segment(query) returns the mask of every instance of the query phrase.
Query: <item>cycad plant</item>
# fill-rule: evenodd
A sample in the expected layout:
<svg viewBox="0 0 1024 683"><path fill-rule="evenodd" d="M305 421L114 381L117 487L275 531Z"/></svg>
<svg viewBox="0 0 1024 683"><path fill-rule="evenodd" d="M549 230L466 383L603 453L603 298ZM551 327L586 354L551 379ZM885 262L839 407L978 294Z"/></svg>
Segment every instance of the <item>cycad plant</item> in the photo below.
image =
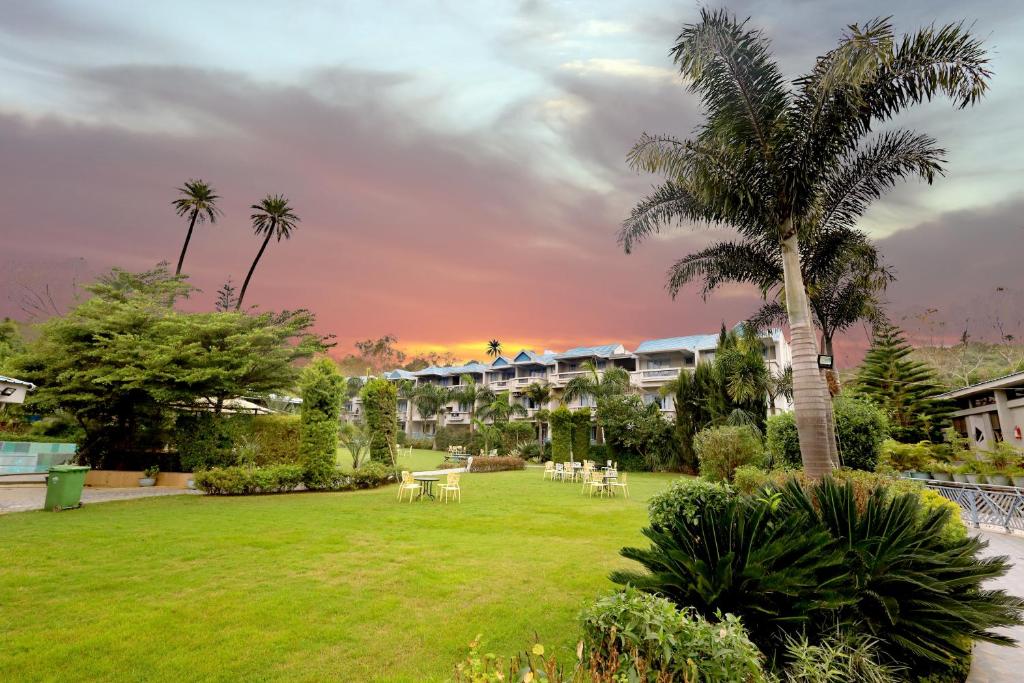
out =
<svg viewBox="0 0 1024 683"><path fill-rule="evenodd" d="M818 351L803 269L804 243L816 243L821 235L853 227L872 201L902 179L915 176L930 182L942 169L944 153L930 136L893 129L872 136L873 127L915 104L946 93L960 109L983 98L990 76L983 44L960 24L927 27L897 40L887 19L851 26L836 48L819 58L811 71L788 86L769 50L768 38L725 10L702 10L699 23L684 26L671 53L690 89L700 97L706 117L691 140L644 135L628 156L633 168L665 176L665 182L637 205L623 224L619 239L627 254L639 242L671 224L712 224L736 231L744 243L755 245L780 264L793 353L795 411L805 472L816 479L839 463L828 416L829 394L817 364Z"/></svg>

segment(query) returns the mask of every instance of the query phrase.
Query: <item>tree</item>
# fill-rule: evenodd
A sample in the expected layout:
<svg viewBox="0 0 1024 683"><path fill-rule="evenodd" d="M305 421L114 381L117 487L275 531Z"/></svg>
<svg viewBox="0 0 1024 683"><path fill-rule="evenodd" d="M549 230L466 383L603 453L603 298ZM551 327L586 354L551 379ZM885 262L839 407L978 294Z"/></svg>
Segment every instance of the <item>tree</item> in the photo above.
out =
<svg viewBox="0 0 1024 683"><path fill-rule="evenodd" d="M492 394L491 400L480 409L480 415L483 420L489 419L496 425L508 423L512 416L523 417L527 416L528 412L522 405L511 401L508 393Z"/></svg>
<svg viewBox="0 0 1024 683"><path fill-rule="evenodd" d="M24 343L19 329L16 323L9 318L4 318L0 323L0 370L3 370L8 359L24 350Z"/></svg>
<svg viewBox="0 0 1024 683"><path fill-rule="evenodd" d="M483 385L478 385L472 376L464 373L460 378L460 385L452 390L451 398L468 406L471 435L475 430L475 421L477 405L481 403L488 404L494 400L495 394L491 389Z"/></svg>
<svg viewBox="0 0 1024 683"><path fill-rule="evenodd" d="M697 460L692 441L700 427L698 423L703 410L697 385L689 370L683 368L677 378L663 387L661 391L661 396L672 396L674 408L674 435L677 446L677 462L668 464L676 469L692 472L697 471Z"/></svg>
<svg viewBox="0 0 1024 683"><path fill-rule="evenodd" d="M583 408L573 412L572 427L572 459L580 461L588 460L589 458L591 435L591 424L593 417L589 408Z"/></svg>
<svg viewBox="0 0 1024 683"><path fill-rule="evenodd" d="M556 462L570 461L571 457L572 424L573 420L572 412L562 404L550 412L552 456L552 460Z"/></svg>
<svg viewBox="0 0 1024 683"><path fill-rule="evenodd" d="M550 386L546 383L538 382L533 382L525 389L524 394L536 407L534 415L535 426L538 440L539 451L543 456L544 450L544 446L542 424L549 414L547 408L551 400L552 394Z"/></svg>
<svg viewBox="0 0 1024 683"><path fill-rule="evenodd" d="M633 394L607 396L598 403L596 414L597 424L605 433L606 443L623 468L629 467L655 469L671 466L675 449L672 426L661 414L659 406L655 403L644 403L640 396Z"/></svg>
<svg viewBox="0 0 1024 683"><path fill-rule="evenodd" d="M666 181L635 206L622 228L619 241L628 254L639 241L673 223L711 224L731 228L766 251L779 254L783 272L783 291L792 338L795 406L805 473L816 479L838 464L828 416L829 393L817 366L817 346L801 264L801 242L840 227L852 228L871 202L902 178L917 176L929 182L942 170L943 152L929 136L893 129L869 138L873 125L942 92L962 108L977 102L987 91L990 74L983 45L959 24L925 28L898 41L887 19L852 26L836 48L818 59L812 71L787 88L764 35L723 10L701 10L701 22L684 26L671 53L691 91L699 94L706 116L694 139L684 141L668 136L643 136L628 156L632 168L666 176Z"/></svg>
<svg viewBox="0 0 1024 683"><path fill-rule="evenodd" d="M220 198L209 184L201 180L195 179L189 179L178 191L181 196L172 202L176 214L180 217L188 216L189 226L176 268L175 275L180 275L185 257L194 228L197 222L202 223L208 220L212 224L216 222L217 216L222 213L216 204Z"/></svg>
<svg viewBox="0 0 1024 683"><path fill-rule="evenodd" d="M303 370L299 381L303 401L300 414L300 430L301 448L304 465L303 483L310 489L328 488L334 480L337 466L339 420L344 381L333 360L323 357L314 361Z"/></svg>
<svg viewBox="0 0 1024 683"><path fill-rule="evenodd" d="M361 391L365 423L371 439L370 456L372 460L387 463L393 463L397 444L398 423L397 418L397 388L388 380L381 378L372 378L363 386Z"/></svg>
<svg viewBox="0 0 1024 683"><path fill-rule="evenodd" d="M420 415L425 419L436 416L436 426L432 441L435 449L437 442L437 431L443 427L444 409L446 405L450 400L450 393L448 389L436 384L426 383L417 386L412 396L413 403Z"/></svg>
<svg viewBox="0 0 1024 683"><path fill-rule="evenodd" d="M582 374L575 376L567 383L562 396L562 403L568 403L577 398L592 397L598 407L602 400L609 397L622 395L628 392L630 388L630 379L629 374L625 369L618 367L612 367L602 371L592 362L588 360L581 365ZM599 422L598 427L600 439L604 443L604 430Z"/></svg>
<svg viewBox="0 0 1024 683"><path fill-rule="evenodd" d="M225 284L218 290L215 303L215 310L218 312L227 312L235 309L237 305L237 291L229 277Z"/></svg>
<svg viewBox="0 0 1024 683"><path fill-rule="evenodd" d="M264 239L243 283L235 309L240 310L253 273L271 238L276 236L277 242L290 238L300 220L289 205L287 199L281 195L268 195L257 204L250 206L255 211L251 216L254 233L258 236L263 235Z"/></svg>
<svg viewBox="0 0 1024 683"><path fill-rule="evenodd" d="M759 432L763 433L767 409L767 398L771 381L771 376L763 356L763 346L755 330L749 325L743 325L741 335L734 330L722 328L714 360L727 402L728 413L732 414L736 409L742 411Z"/></svg>
<svg viewBox="0 0 1024 683"><path fill-rule="evenodd" d="M492 358L496 358L501 355L502 350L502 346L501 342L497 339L491 339L488 343L486 352L488 356Z"/></svg>
<svg viewBox="0 0 1024 683"><path fill-rule="evenodd" d="M943 391L937 380L935 372L925 364L908 357L914 352L897 327L881 325L875 332L871 347L854 379L854 391L871 399L885 411L889 419L891 436L901 442L912 443L922 440L941 441L941 431L948 426L953 408L950 402L936 398Z"/></svg>

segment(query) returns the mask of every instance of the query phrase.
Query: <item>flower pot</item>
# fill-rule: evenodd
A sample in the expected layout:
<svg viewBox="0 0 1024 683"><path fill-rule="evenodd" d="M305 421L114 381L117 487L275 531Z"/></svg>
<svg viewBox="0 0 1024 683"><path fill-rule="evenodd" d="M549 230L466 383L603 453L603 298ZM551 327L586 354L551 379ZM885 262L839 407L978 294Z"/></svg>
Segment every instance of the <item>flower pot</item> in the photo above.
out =
<svg viewBox="0 0 1024 683"><path fill-rule="evenodd" d="M916 479L925 480L929 480L929 473L921 471L912 471L911 474L911 478Z"/></svg>
<svg viewBox="0 0 1024 683"><path fill-rule="evenodd" d="M1006 486L1010 486L1010 480L1008 476L1004 474L993 474L987 476L988 483L993 485Z"/></svg>
<svg viewBox="0 0 1024 683"><path fill-rule="evenodd" d="M1014 486L1020 488L1024 488L1024 474L1016 474L1011 476L1012 481Z"/></svg>
<svg viewBox="0 0 1024 683"><path fill-rule="evenodd" d="M963 483L967 483L967 475L963 473L953 473L952 477L955 482Z"/></svg>
<svg viewBox="0 0 1024 683"><path fill-rule="evenodd" d="M949 482L953 481L952 474L948 472L930 472L931 478L932 480L944 482Z"/></svg>
<svg viewBox="0 0 1024 683"><path fill-rule="evenodd" d="M981 484L985 483L985 475L980 474L976 473L968 473L964 476L966 476L967 483L976 484Z"/></svg>
<svg viewBox="0 0 1024 683"><path fill-rule="evenodd" d="M138 480L140 487L151 487L155 486L156 480L155 478L144 477Z"/></svg>
<svg viewBox="0 0 1024 683"><path fill-rule="evenodd" d="M186 482L186 488L189 489L195 489L195 484L194 479L189 478Z"/></svg>

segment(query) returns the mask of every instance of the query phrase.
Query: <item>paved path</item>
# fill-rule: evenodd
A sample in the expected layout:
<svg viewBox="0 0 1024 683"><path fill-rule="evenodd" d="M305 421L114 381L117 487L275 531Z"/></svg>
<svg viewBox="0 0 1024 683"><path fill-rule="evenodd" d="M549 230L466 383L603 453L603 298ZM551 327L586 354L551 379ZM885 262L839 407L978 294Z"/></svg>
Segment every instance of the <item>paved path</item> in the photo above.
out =
<svg viewBox="0 0 1024 683"><path fill-rule="evenodd" d="M1024 645L1019 645L1013 648L1005 647L987 643L979 643L975 646L971 672L967 683L1013 683L1024 680ZM995 532L977 531L976 533L989 542L986 555L1008 555L1013 566L1007 575L990 583L991 587L1004 589L1013 595L1024 596L1024 537ZM1016 639L1020 643L1024 643L1024 625L1002 630Z"/></svg>
<svg viewBox="0 0 1024 683"><path fill-rule="evenodd" d="M85 487L82 496L82 503L86 505L111 501L174 495L198 494L201 492L167 487L95 488ZM0 514L42 509L45 500L46 490L44 485L0 485Z"/></svg>

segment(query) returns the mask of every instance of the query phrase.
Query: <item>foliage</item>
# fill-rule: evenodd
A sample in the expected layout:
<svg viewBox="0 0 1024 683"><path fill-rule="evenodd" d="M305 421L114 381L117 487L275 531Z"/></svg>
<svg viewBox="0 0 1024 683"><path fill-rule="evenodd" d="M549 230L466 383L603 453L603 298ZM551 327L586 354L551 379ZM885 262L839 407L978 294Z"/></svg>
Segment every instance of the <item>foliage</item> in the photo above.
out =
<svg viewBox="0 0 1024 683"><path fill-rule="evenodd" d="M591 429L592 413L590 408L582 408L573 412L572 419L572 456L574 460L581 461L589 459L591 438Z"/></svg>
<svg viewBox="0 0 1024 683"><path fill-rule="evenodd" d="M763 447L760 439L752 428L743 426L725 426L701 430L695 437L694 445L698 458L701 476L715 481L731 481L736 468L743 465L760 464L763 459Z"/></svg>
<svg viewBox="0 0 1024 683"><path fill-rule="evenodd" d="M154 465L150 465L144 469L143 473L143 477L148 478L155 479L159 473L160 470L158 466Z"/></svg>
<svg viewBox="0 0 1024 683"><path fill-rule="evenodd" d="M488 393L490 397L490 402L481 407L479 413L482 419L490 419L496 427L500 428L509 422L512 417L516 416L521 417L525 417L528 411L520 403L511 401L509 392L496 395Z"/></svg>
<svg viewBox="0 0 1024 683"><path fill-rule="evenodd" d="M886 439L882 444L880 451L880 457L876 467L879 472L888 473L895 473L922 469L936 454L933 443L927 441L923 441L913 444L900 443L892 439Z"/></svg>
<svg viewBox="0 0 1024 683"><path fill-rule="evenodd" d="M365 425L370 437L370 458L378 462L392 463L394 456L394 449L397 444L398 419L397 414L397 391L395 386L386 379L372 378L361 389Z"/></svg>
<svg viewBox="0 0 1024 683"><path fill-rule="evenodd" d="M20 432L0 431L0 442L19 442L42 443L69 443L65 437L40 435L27 432Z"/></svg>
<svg viewBox="0 0 1024 683"><path fill-rule="evenodd" d="M352 461L352 468L357 469L364 465L366 460L370 458L371 446L374 438L368 427L361 424L344 423L340 426L338 437L340 445L349 451Z"/></svg>
<svg viewBox="0 0 1024 683"><path fill-rule="evenodd" d="M263 493L279 493L293 490L303 482L304 469L301 465L289 464L279 464L260 468L239 466L219 467L196 471L193 478L196 488L212 495L249 495Z"/></svg>
<svg viewBox="0 0 1024 683"><path fill-rule="evenodd" d="M570 460L572 433L572 424L573 418L570 410L563 405L552 410L549 417L551 428L552 459L557 462L564 462Z"/></svg>
<svg viewBox="0 0 1024 683"><path fill-rule="evenodd" d="M942 391L934 371L928 366L909 357L914 352L899 329L889 326L879 326L875 331L871 346L856 376L853 389L868 397L885 410L891 424L890 432L894 439L904 442L925 440L940 441L942 430L947 427L953 407L950 402L936 398Z"/></svg>
<svg viewBox="0 0 1024 683"><path fill-rule="evenodd" d="M509 456L482 456L473 458L471 472L487 472L517 470L524 470L526 465L525 460L519 457Z"/></svg>
<svg viewBox="0 0 1024 683"><path fill-rule="evenodd" d="M268 195L264 199L250 207L254 212L251 217L254 234L265 237L247 273L236 303L236 310L240 310L253 274L257 265L272 237L276 237L277 242L289 239L295 230L300 219L293 211L287 199L281 195Z"/></svg>
<svg viewBox="0 0 1024 683"><path fill-rule="evenodd" d="M659 469L677 461L673 426L662 417L659 406L654 403L644 404L641 398L634 394L606 396L597 406L597 422L603 429L607 445L622 469Z"/></svg>
<svg viewBox="0 0 1024 683"><path fill-rule="evenodd" d="M553 654L545 655L545 647L538 639L530 649L508 658L500 657L492 653L481 653L482 635L478 635L475 639L469 643L469 653L466 659L456 665L452 680L456 683L531 683L535 681L545 681L545 683L584 683L593 679L578 665L572 670L567 670L560 665Z"/></svg>
<svg viewBox="0 0 1024 683"><path fill-rule="evenodd" d="M532 441L534 433L534 428L532 424L521 421L513 421L501 426L501 432L500 436L503 452L508 453L514 451L521 451L525 448L531 446L536 450L537 444Z"/></svg>
<svg viewBox="0 0 1024 683"><path fill-rule="evenodd" d="M260 415L258 416L235 416L232 421L243 425L242 429L255 443L256 448L253 463L259 466L282 463L299 464L302 457L300 427L301 417L294 415Z"/></svg>
<svg viewBox="0 0 1024 683"><path fill-rule="evenodd" d="M855 396L837 396L832 403L840 455L844 466L870 471L875 469L883 452L883 447L889 428L888 420L884 412L867 399ZM801 463L798 434L793 413L781 413L770 417L767 422L766 446L773 464L781 466L799 467Z"/></svg>
<svg viewBox="0 0 1024 683"><path fill-rule="evenodd" d="M693 439L699 428L700 411L698 407L700 396L696 382L690 371L683 368L675 380L664 388L664 395L672 395L674 410L674 435L676 446L677 462L673 463L677 469L693 473L697 471L697 459L693 447Z"/></svg>
<svg viewBox="0 0 1024 683"><path fill-rule="evenodd" d="M714 623L688 610L678 610L670 600L627 588L601 597L583 611L580 617L584 644L591 663L591 672L599 675L595 680L663 681L668 680L721 682L721 683L765 681L762 665L763 655L749 639L739 619L732 615L716 615Z"/></svg>
<svg viewBox="0 0 1024 683"><path fill-rule="evenodd" d="M221 212L216 203L220 198L209 184L201 180L191 179L178 189L181 196L172 202L176 214L180 217L188 216L189 225L186 237L177 264L175 275L180 275L189 243L195 226L197 222L202 223L208 220L212 224L216 222L217 217Z"/></svg>
<svg viewBox="0 0 1024 683"><path fill-rule="evenodd" d="M394 470L386 464L376 461L369 461L354 469L348 476L348 479L353 488L359 489L376 488L396 479Z"/></svg>
<svg viewBox="0 0 1024 683"><path fill-rule="evenodd" d="M24 351L24 342L20 331L16 323L9 318L4 318L0 323L0 371L5 371L5 363L13 356Z"/></svg>
<svg viewBox="0 0 1024 683"><path fill-rule="evenodd" d="M743 495L751 495L759 492L765 487L769 485L772 481L771 475L763 469L754 465L742 465L735 469L733 475L732 483L736 491Z"/></svg>
<svg viewBox="0 0 1024 683"><path fill-rule="evenodd" d="M787 664L785 671L787 680L805 683L846 683L852 681L863 683L894 683L904 680L902 668L880 663L877 659L877 641L871 638L838 632L814 645L804 636L787 638L785 657Z"/></svg>
<svg viewBox="0 0 1024 683"><path fill-rule="evenodd" d="M648 512L651 526L657 529L669 528L682 518L688 524L697 524L703 514L716 514L735 498L735 492L729 484L721 482L715 482L700 478L682 478L676 480L663 491L652 497L648 504Z"/></svg>
<svg viewBox="0 0 1024 683"><path fill-rule="evenodd" d="M338 423L344 386L344 380L331 359L324 357L314 361L303 370L299 380L303 400L300 415L300 426L301 450L305 468L304 483L308 489L329 488L336 465L338 442Z"/></svg>
<svg viewBox="0 0 1024 683"><path fill-rule="evenodd" d="M738 334L736 329L726 330L723 324L717 346L714 361L719 379L722 383L727 401L727 409L729 413L739 409L748 416L759 433L764 434L764 422L767 411L767 397L771 381L771 377L764 356L764 348L755 328L750 325L742 325Z"/></svg>
<svg viewBox="0 0 1024 683"><path fill-rule="evenodd" d="M931 346L927 345L915 346L909 359L926 363L935 373L935 382L944 390L952 390L971 384L985 381L1024 370L1024 345L1017 339L999 344L973 340L966 336L958 344L951 346Z"/></svg>
<svg viewBox="0 0 1024 683"><path fill-rule="evenodd" d="M235 458L233 452L233 441L230 434L223 427L224 420L209 412L182 413L177 416L174 427L173 442L178 450L182 471L192 472L213 467L223 467L235 464Z"/></svg>

